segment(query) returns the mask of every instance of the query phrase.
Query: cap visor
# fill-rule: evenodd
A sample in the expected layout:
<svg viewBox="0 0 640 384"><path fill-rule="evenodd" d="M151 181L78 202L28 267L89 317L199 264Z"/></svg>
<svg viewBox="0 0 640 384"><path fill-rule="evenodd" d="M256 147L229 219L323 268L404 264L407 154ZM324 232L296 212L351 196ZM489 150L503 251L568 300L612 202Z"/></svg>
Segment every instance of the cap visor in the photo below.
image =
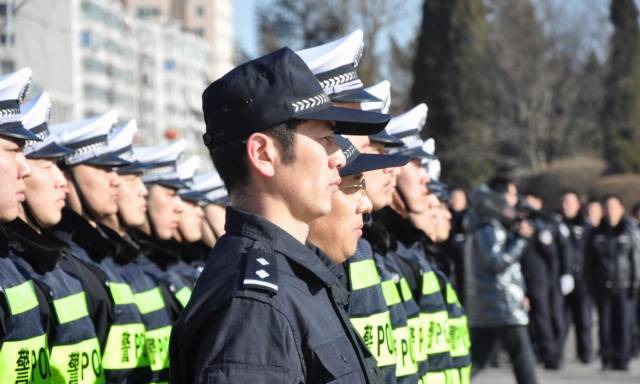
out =
<svg viewBox="0 0 640 384"><path fill-rule="evenodd" d="M404 145L403 141L394 136L387 133L385 129L375 134L369 136L372 142L382 143L386 147L400 147Z"/></svg>
<svg viewBox="0 0 640 384"><path fill-rule="evenodd" d="M16 139L35 141L39 142L42 141L38 136L26 129L24 127L21 122L14 122L10 123L0 124L0 136L3 136Z"/></svg>
<svg viewBox="0 0 640 384"><path fill-rule="evenodd" d="M54 142L51 143L31 153L26 156L27 158L38 159L53 159L60 158L64 156L73 152L72 150L66 147L60 145Z"/></svg>
<svg viewBox="0 0 640 384"><path fill-rule="evenodd" d="M138 161L134 161L134 162L126 166L121 167L116 170L117 173L122 175L133 174L142 174L145 170L149 168L149 165Z"/></svg>
<svg viewBox="0 0 640 384"><path fill-rule="evenodd" d="M95 158L89 159L81 163L93 165L102 166L121 167L126 166L131 164L131 162L119 157L112 153L106 153Z"/></svg>
<svg viewBox="0 0 640 384"><path fill-rule="evenodd" d="M416 147L414 148L404 149L397 152L397 154L408 156L413 159L436 159L437 157L424 151L421 147Z"/></svg>
<svg viewBox="0 0 640 384"><path fill-rule="evenodd" d="M312 111L298 115L294 118L305 120L335 121L335 133L339 134L354 135L371 135L380 132L387 124L392 116L375 112L358 110L338 107L334 106L330 106L324 109Z"/></svg>
<svg viewBox="0 0 640 384"><path fill-rule="evenodd" d="M380 99L368 92L363 88L358 88L358 89L342 92L338 94L333 95L329 95L330 99L335 102L383 102Z"/></svg>
<svg viewBox="0 0 640 384"><path fill-rule="evenodd" d="M377 154L359 154L358 157L349 164L339 170L340 176L347 176L362 173L373 170L391 168L403 166L409 162L411 158L410 157L396 154L387 155Z"/></svg>
<svg viewBox="0 0 640 384"><path fill-rule="evenodd" d="M161 179L152 182L149 184L157 184L163 186L167 188L179 190L180 189L187 188L187 184L181 180L179 179Z"/></svg>
<svg viewBox="0 0 640 384"><path fill-rule="evenodd" d="M181 199L192 202L197 203L202 202L200 201L205 201L206 199L205 195L200 192L196 191L185 191L187 192L178 193L181 198Z"/></svg>

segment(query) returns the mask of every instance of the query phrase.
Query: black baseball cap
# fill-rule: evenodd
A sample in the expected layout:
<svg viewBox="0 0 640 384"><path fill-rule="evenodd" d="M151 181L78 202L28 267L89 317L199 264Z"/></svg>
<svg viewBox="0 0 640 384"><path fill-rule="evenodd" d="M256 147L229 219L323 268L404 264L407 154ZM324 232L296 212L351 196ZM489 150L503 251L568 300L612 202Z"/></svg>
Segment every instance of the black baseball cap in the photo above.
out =
<svg viewBox="0 0 640 384"><path fill-rule="evenodd" d="M348 139L340 135L335 135L336 142L340 147L346 159L346 165L338 171L341 177L363 173L374 170L397 167L407 164L411 158L406 156L395 154L390 155L386 154L374 154L360 153Z"/></svg>
<svg viewBox="0 0 640 384"><path fill-rule="evenodd" d="M318 120L335 122L334 132L355 135L370 135L381 131L391 119L389 115L379 113L337 107L333 105L304 61L289 48L285 47L274 52L236 67L221 78L209 85L203 94L203 111L206 127L206 132L203 137L206 147L215 147L232 141L246 138L253 133L262 131L290 120Z"/></svg>

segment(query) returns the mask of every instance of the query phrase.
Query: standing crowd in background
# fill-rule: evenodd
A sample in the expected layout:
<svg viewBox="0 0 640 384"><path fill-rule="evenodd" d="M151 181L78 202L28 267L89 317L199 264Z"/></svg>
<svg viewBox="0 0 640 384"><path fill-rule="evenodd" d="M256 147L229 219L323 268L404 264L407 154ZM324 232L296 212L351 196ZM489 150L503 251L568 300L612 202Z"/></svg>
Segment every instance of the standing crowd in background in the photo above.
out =
<svg viewBox="0 0 640 384"><path fill-rule="evenodd" d="M401 383L466 384L491 361L499 346L509 354L518 383L536 383L536 360L549 369L560 369L570 322L576 325L578 356L586 364L599 353L604 369L625 370L638 347L638 286L640 274L639 222L627 217L620 198L612 195L581 208L581 197L571 190L563 194L561 213L545 215L542 200L533 193L519 194L513 180L497 176L467 195L440 182L442 170L433 139L428 139L427 106L423 103L393 117L388 114L392 86L387 80L366 88L356 73L364 44L363 31L356 31L340 39L296 52L286 47L240 65L205 88L202 98L206 132L202 138L216 170L197 174L200 158L184 156L184 140L150 148L135 145L136 121L119 122L115 111L73 122L48 125L51 103L46 92L26 100L32 70L26 68L0 77L0 383ZM594 350L591 335L593 305L598 309L599 351Z"/></svg>

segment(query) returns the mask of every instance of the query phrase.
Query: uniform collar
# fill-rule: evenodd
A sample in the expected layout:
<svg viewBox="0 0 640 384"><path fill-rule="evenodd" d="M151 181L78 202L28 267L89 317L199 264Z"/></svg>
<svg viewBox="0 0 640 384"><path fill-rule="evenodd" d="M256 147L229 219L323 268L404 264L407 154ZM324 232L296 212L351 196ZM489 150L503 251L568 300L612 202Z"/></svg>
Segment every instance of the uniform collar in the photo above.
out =
<svg viewBox="0 0 640 384"><path fill-rule="evenodd" d="M281 228L261 216L233 207L227 207L226 212L226 219L225 230L227 235L247 237L257 241L264 242L274 250L282 254L287 258L311 272L328 285L337 283L338 279L335 274L331 272L318 256L310 249Z"/></svg>
<svg viewBox="0 0 640 384"><path fill-rule="evenodd" d="M411 247L414 243L423 241L426 237L423 231L416 228L409 220L402 217L389 207L386 207L373 214L374 219L380 221L389 231L391 235L395 237L407 247Z"/></svg>
<svg viewBox="0 0 640 384"><path fill-rule="evenodd" d="M4 257L8 256L9 251L8 240L3 225L0 225L0 257Z"/></svg>
<svg viewBox="0 0 640 384"><path fill-rule="evenodd" d="M155 239L143 232L137 229L132 229L129 233L134 242L139 246L142 253L155 264L159 266L161 269L165 270L172 265L178 263L180 259L169 242Z"/></svg>
<svg viewBox="0 0 640 384"><path fill-rule="evenodd" d="M45 230L40 234L38 233L26 223L20 219L17 219L12 222L5 225L9 236L9 243L12 251L25 260L39 273L45 273L53 270L62 256L70 250L59 240Z"/></svg>
<svg viewBox="0 0 640 384"><path fill-rule="evenodd" d="M105 237L98 228L93 227L85 218L68 208L63 208L62 213L62 220L53 228L55 232L62 232L64 237L66 235L74 242L84 249L87 253L94 261L99 262L108 257L115 257L118 245Z"/></svg>

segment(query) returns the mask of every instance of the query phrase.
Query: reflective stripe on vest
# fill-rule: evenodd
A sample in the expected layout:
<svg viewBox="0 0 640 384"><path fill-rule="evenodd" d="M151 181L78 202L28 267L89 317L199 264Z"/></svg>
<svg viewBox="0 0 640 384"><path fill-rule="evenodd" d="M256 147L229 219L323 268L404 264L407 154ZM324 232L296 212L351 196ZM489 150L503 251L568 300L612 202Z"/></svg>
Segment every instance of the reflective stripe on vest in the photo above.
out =
<svg viewBox="0 0 640 384"><path fill-rule="evenodd" d="M401 303L401 298L395 283L391 280L386 280L381 283L381 288L382 286L383 293L387 306L397 305L397 304Z"/></svg>
<svg viewBox="0 0 640 384"><path fill-rule="evenodd" d="M399 283L402 298L405 303L414 302L410 304L415 308L416 314L412 317L408 312L409 317L407 321L410 331L411 340L415 358L418 363L425 361L427 358L426 337L427 333L427 327L418 313L418 308L414 301L412 293L407 281L406 278L402 277Z"/></svg>
<svg viewBox="0 0 640 384"><path fill-rule="evenodd" d="M379 367L396 364L395 349L395 341L391 324L390 316L388 311L362 318L351 318L352 323L362 338L365 344L376 360Z"/></svg>
<svg viewBox="0 0 640 384"><path fill-rule="evenodd" d="M50 382L51 375L46 337L44 334L30 339L15 341L4 341L0 349L0 381L8 383L32 383L37 384Z"/></svg>
<svg viewBox="0 0 640 384"><path fill-rule="evenodd" d="M39 306L32 280L26 280L18 271L13 263L4 257L0 263L0 293L4 293L9 309L10 320L7 322L8 328L0 343L0 381L10 383L50 383L51 377L47 339L41 326ZM31 332L26 332L18 327L31 328ZM17 285L2 289L12 283ZM26 336L31 333L32 337Z"/></svg>
<svg viewBox="0 0 640 384"><path fill-rule="evenodd" d="M165 325L165 326L154 328L147 327L145 334L145 347L149 362L152 371L160 371L169 368L169 340L171 332L171 325ZM165 304L159 286L148 290L134 294L134 300L140 311L144 316L156 311L165 310Z"/></svg>
<svg viewBox="0 0 640 384"><path fill-rule="evenodd" d="M88 315L86 296L85 292L79 292L63 298L53 300L53 303L56 315L60 324L66 324L79 319Z"/></svg>
<svg viewBox="0 0 640 384"><path fill-rule="evenodd" d="M69 345L58 345L53 347L51 351L51 361L52 379L54 383L62 382L67 383L89 384L98 383L104 383L104 373L102 367L100 349L97 338L93 338Z"/></svg>
<svg viewBox="0 0 640 384"><path fill-rule="evenodd" d="M450 354L452 358L453 366L456 367L456 375L451 373L452 376L457 378L459 381L453 384L468 384L470 381L471 364L470 347L470 341L467 318L457 296L456 292L448 281L446 281L446 297L448 314Z"/></svg>
<svg viewBox="0 0 640 384"><path fill-rule="evenodd" d="M183 286L175 295L175 296L178 301L182 306L184 308L187 304L191 296L192 292L191 288L187 286Z"/></svg>
<svg viewBox="0 0 640 384"><path fill-rule="evenodd" d="M374 260L370 259L358 261L349 264L349 276L352 290L357 290L380 284L380 276L376 268Z"/></svg>
<svg viewBox="0 0 640 384"><path fill-rule="evenodd" d="M404 326L393 329L396 342L397 357L396 362L396 376L401 377L417 373L418 369L417 362L416 362L411 340L410 331L408 326Z"/></svg>

